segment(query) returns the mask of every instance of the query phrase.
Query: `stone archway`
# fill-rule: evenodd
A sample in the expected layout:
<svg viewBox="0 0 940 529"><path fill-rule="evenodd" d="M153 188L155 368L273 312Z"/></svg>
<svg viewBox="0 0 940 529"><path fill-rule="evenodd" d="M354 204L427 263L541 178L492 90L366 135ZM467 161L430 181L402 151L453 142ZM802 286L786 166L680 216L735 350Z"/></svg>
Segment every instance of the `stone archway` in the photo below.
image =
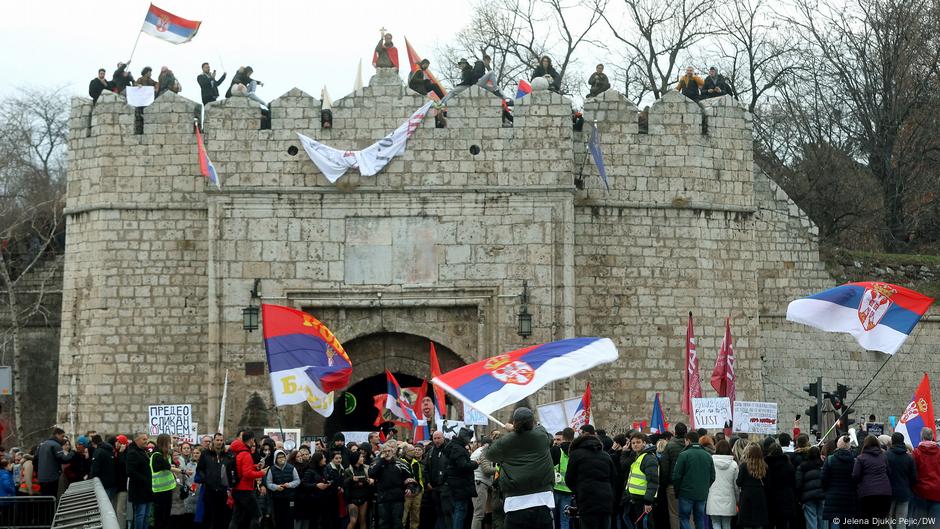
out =
<svg viewBox="0 0 940 529"><path fill-rule="evenodd" d="M392 332L379 332L356 338L343 344L353 363L353 374L348 391L356 397L356 408L350 414L346 414L343 394L338 394L334 412L329 418L325 418L308 409L304 410L303 427L304 435L319 434L331 435L337 431L353 431L370 430L377 413L373 403L373 396L385 392L385 369L391 370L402 387L419 386L422 379L430 378L429 348L431 342L428 338L412 334ZM466 364L456 353L446 346L435 342L435 347L442 371L446 372Z"/></svg>

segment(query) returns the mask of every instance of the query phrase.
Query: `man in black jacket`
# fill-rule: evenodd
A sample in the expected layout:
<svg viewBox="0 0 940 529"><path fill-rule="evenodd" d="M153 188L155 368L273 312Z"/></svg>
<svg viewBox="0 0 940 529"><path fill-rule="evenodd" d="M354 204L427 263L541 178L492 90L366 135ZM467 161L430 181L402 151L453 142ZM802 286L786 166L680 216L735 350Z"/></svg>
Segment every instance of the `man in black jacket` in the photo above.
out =
<svg viewBox="0 0 940 529"><path fill-rule="evenodd" d="M613 461L604 450L601 442L595 435L583 434L570 446L570 458L565 476L565 483L574 492L581 529L608 529L612 509L613 493L611 483L617 472Z"/></svg>
<svg viewBox="0 0 940 529"><path fill-rule="evenodd" d="M102 92L111 88L111 83L106 78L106 70L103 68L99 68L97 77L91 80L89 84L89 95L93 100L96 103Z"/></svg>
<svg viewBox="0 0 940 529"><path fill-rule="evenodd" d="M229 524L229 511L226 504L229 485L227 478L227 466L233 464L226 453L222 434L216 433L212 440L212 444L209 450L204 451L197 464L196 475L196 481L204 486L204 497L205 513L204 520L205 526L214 529L226 529Z"/></svg>
<svg viewBox="0 0 940 529"><path fill-rule="evenodd" d="M152 503L152 476L150 468L149 454L146 449L149 439L146 433L139 432L135 434L133 441L128 447L126 458L126 468L129 481L128 488L128 496L133 508L133 520L132 529L148 529L148 516Z"/></svg>
<svg viewBox="0 0 940 529"><path fill-rule="evenodd" d="M409 88L422 95L426 95L430 92L434 92L439 99L444 97L444 93L437 83L430 79L430 75L427 69L430 63L429 59L423 59L419 64L419 68L409 75L408 84Z"/></svg>
<svg viewBox="0 0 940 529"><path fill-rule="evenodd" d="M116 69L113 74L110 89L119 95L127 86L134 86L134 81L131 71L127 71L128 64L121 62L119 62Z"/></svg>
<svg viewBox="0 0 940 529"><path fill-rule="evenodd" d="M717 68L713 66L709 70L709 75L705 78L701 93L701 99L719 97L725 95L734 95L729 84L724 76L718 74Z"/></svg>
<svg viewBox="0 0 940 529"><path fill-rule="evenodd" d="M211 70L208 62L204 62L201 67L203 72L197 76L197 81L200 87L203 105L217 100L219 96L218 86L227 78L225 72L217 81L215 77L217 71Z"/></svg>
<svg viewBox="0 0 940 529"><path fill-rule="evenodd" d="M93 478L97 477L100 481L108 496L109 500L113 503L117 493L116 472L116 468L114 454L114 449L111 445L104 441L99 434L94 434L91 439L91 445L93 449L89 474L89 478Z"/></svg>
<svg viewBox="0 0 940 529"><path fill-rule="evenodd" d="M62 472L62 465L70 461L74 456L74 452L66 450L62 447L66 442L65 432L60 428L53 428L53 435L39 446L36 457L37 471L41 495L58 497L58 485Z"/></svg>
<svg viewBox="0 0 940 529"><path fill-rule="evenodd" d="M380 456L369 469L369 476L375 480L377 504L377 510L379 526L382 529L400 528L404 510L405 490L406 486L415 482L411 475L408 464L396 457L397 444L394 440L383 445L380 451Z"/></svg>
<svg viewBox="0 0 940 529"><path fill-rule="evenodd" d="M471 502L476 493L473 471L477 468L478 464L470 459L469 442L473 435L473 431L462 427L457 436L449 442L444 454L447 460L445 471L445 479L453 506L452 513L452 527L463 527L471 508Z"/></svg>
<svg viewBox="0 0 940 529"><path fill-rule="evenodd" d="M448 443L441 431L435 431L432 435L432 444L426 460L426 472L427 488L430 492L437 520L439 520L438 527L453 528L450 493L447 486L446 477L446 470L447 460L445 453Z"/></svg>

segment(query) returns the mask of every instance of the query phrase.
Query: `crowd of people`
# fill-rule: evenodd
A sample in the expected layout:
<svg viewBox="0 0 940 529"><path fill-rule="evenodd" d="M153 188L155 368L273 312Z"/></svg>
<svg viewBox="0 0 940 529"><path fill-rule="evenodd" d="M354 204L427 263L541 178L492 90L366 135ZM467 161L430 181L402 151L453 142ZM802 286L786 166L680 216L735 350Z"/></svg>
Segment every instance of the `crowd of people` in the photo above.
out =
<svg viewBox="0 0 940 529"><path fill-rule="evenodd" d="M908 449L903 434L844 436L813 446L808 435L747 436L691 430L679 422L671 432L648 434L635 430L611 436L589 424L548 435L528 408L519 407L508 424L479 439L466 427L450 440L436 430L427 442L409 443L374 431L363 444L347 443L342 433L294 449L268 437L258 440L252 431L243 431L229 441L221 434L203 436L198 445L176 441L164 433L152 439L145 433L109 437L91 431L72 441L57 427L46 441L26 452L15 449L0 464L0 494L59 496L70 483L97 477L113 504L120 525L129 529L167 528L388 529L634 529L781 528L908 527L907 520L940 522L940 451L932 429L924 428L918 448Z"/></svg>

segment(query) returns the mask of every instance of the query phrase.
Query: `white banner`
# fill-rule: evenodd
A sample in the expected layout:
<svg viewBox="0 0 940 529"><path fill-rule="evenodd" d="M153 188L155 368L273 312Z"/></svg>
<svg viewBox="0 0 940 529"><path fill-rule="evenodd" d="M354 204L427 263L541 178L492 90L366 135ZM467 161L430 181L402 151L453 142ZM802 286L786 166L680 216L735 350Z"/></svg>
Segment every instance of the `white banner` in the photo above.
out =
<svg viewBox="0 0 940 529"><path fill-rule="evenodd" d="M298 135L304 148L311 160L331 183L335 183L349 168L357 168L363 176L371 176L377 174L390 162L393 157L401 155L405 150L407 141L424 119L434 101L430 101L413 113L411 117L392 132L370 146L360 151L345 151L328 146L299 133Z"/></svg>
<svg viewBox="0 0 940 529"><path fill-rule="evenodd" d="M323 393L310 379L305 371L305 367L296 368L269 373L276 405L280 406L296 404L306 401L314 411L328 418L333 413L334 405L334 391L327 394Z"/></svg>
<svg viewBox="0 0 940 529"><path fill-rule="evenodd" d="M733 431L738 432L752 434L777 434L777 403L761 402L734 401L734 408Z"/></svg>
<svg viewBox="0 0 940 529"><path fill-rule="evenodd" d="M178 438L186 438L196 435L195 425L192 419L192 406L188 404L165 405L161 404L148 406L149 415L148 430L149 435L154 436L165 433Z"/></svg>
<svg viewBox="0 0 940 529"><path fill-rule="evenodd" d="M355 442L356 444L360 444L368 442L368 437L371 432L367 431L345 431L341 433L344 435L347 444L350 442Z"/></svg>
<svg viewBox="0 0 940 529"><path fill-rule="evenodd" d="M558 401L536 406L540 423L551 434L562 430L571 424L571 420L575 415L578 407L581 401L580 397L562 401Z"/></svg>
<svg viewBox="0 0 940 529"><path fill-rule="evenodd" d="M487 426L489 422L488 417L483 413L473 408L468 405L464 405L464 422L468 425L474 425Z"/></svg>
<svg viewBox="0 0 940 529"><path fill-rule="evenodd" d="M731 405L729 397L720 397L716 398L692 398L694 421L696 428L717 429L722 429L727 421L731 420Z"/></svg>
<svg viewBox="0 0 940 529"><path fill-rule="evenodd" d="M150 105L154 102L155 94L154 87L150 86L127 86L125 90L128 105L136 107L146 107Z"/></svg>

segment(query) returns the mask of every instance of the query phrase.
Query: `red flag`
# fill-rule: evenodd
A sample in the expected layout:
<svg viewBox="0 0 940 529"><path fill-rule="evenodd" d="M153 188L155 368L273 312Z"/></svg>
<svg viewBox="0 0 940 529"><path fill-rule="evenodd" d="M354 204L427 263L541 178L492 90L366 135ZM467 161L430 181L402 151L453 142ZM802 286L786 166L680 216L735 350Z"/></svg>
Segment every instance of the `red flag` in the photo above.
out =
<svg viewBox="0 0 940 529"><path fill-rule="evenodd" d="M711 377L711 385L717 392L719 397L728 397L731 403L733 410L733 404L735 400L735 385L734 356L730 326L730 319L726 317L726 329Z"/></svg>
<svg viewBox="0 0 940 529"><path fill-rule="evenodd" d="M420 69L419 63L423 60L415 51L406 38L405 39L407 56L410 64L410 68L409 72L412 73ZM439 88L443 94L447 94L446 90L433 73L429 69L425 71L427 78ZM439 100L438 96L433 92L429 92L428 96L435 100Z"/></svg>
<svg viewBox="0 0 940 529"><path fill-rule="evenodd" d="M702 394L697 353L696 348L696 342L694 334L692 313L690 312L688 321L684 368L683 381L683 392L681 406L681 410L689 416L691 425L694 429L694 418L692 412L692 398L701 398Z"/></svg>
<svg viewBox="0 0 940 529"><path fill-rule="evenodd" d="M435 403L439 414L442 418L446 417L445 396L445 392L440 386L434 385L433 389ZM438 360L434 343L430 342L430 359L431 375L432 379L439 377L442 375Z"/></svg>

